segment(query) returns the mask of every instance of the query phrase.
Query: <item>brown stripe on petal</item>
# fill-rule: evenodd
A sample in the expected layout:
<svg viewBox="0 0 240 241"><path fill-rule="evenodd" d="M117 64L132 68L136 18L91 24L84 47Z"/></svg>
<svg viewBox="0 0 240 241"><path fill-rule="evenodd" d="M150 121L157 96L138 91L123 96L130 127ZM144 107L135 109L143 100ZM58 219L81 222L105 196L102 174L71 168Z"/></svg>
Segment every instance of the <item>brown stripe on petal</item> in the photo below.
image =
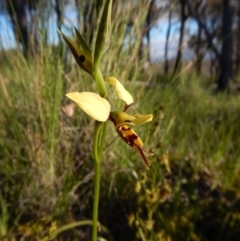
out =
<svg viewBox="0 0 240 241"><path fill-rule="evenodd" d="M138 136L136 134L132 134L128 136L128 139L132 140L134 143L134 140L138 139Z"/></svg>
<svg viewBox="0 0 240 241"><path fill-rule="evenodd" d="M131 135L129 135L125 137L124 138L127 143L134 148L136 147L134 146L138 146L139 142L138 144L139 137L137 135L133 134Z"/></svg>
<svg viewBox="0 0 240 241"><path fill-rule="evenodd" d="M117 130L120 136L126 143L132 147L134 147L135 143L134 145L134 139L130 139L132 138L129 136L133 135L131 134L126 133L130 131L128 130L123 130L123 126L122 126L117 129ZM125 127L126 129L126 126ZM131 132L131 129L130 130Z"/></svg>
<svg viewBox="0 0 240 241"><path fill-rule="evenodd" d="M131 121L130 120L126 120L123 122L127 123L131 123Z"/></svg>

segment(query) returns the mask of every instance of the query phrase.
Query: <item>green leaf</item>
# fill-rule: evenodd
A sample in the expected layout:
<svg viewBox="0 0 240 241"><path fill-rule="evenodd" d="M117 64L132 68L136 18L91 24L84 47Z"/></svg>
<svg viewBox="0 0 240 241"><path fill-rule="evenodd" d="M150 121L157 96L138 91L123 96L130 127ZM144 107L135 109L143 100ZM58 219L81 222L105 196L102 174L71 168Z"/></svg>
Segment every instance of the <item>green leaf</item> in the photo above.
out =
<svg viewBox="0 0 240 241"><path fill-rule="evenodd" d="M92 54L90 49L82 36L75 26L74 27L75 33L79 43L84 52L90 56L91 56L92 59Z"/></svg>
<svg viewBox="0 0 240 241"><path fill-rule="evenodd" d="M96 67L98 66L103 53L105 52L108 47L110 41L111 29L111 20L112 4L112 0L107 0L101 17L101 20L99 25L97 37L95 46L94 57L94 66Z"/></svg>

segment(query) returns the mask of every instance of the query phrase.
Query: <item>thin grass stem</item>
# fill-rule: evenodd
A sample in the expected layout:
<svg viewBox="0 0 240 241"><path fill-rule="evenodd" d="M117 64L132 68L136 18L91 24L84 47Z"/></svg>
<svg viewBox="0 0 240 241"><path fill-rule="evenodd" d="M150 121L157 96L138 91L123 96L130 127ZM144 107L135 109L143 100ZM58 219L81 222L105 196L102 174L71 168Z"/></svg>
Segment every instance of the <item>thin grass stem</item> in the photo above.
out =
<svg viewBox="0 0 240 241"><path fill-rule="evenodd" d="M93 211L93 217L92 236L92 241L97 241L98 223L98 207L99 203L100 183L100 175L101 163L101 159L99 155L99 148L98 146L100 133L102 125L102 123L100 122L96 122L94 130L93 146L94 164L94 169L95 173L94 180L94 192Z"/></svg>

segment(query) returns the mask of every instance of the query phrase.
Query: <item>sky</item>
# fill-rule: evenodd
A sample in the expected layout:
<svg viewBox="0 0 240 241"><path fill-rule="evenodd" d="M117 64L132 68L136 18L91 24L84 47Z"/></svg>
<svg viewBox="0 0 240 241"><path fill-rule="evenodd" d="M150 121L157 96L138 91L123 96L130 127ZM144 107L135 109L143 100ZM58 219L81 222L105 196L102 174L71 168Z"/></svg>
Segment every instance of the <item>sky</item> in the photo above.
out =
<svg viewBox="0 0 240 241"><path fill-rule="evenodd" d="M154 27L150 30L150 55L152 61L159 61L163 59L164 55L164 50L166 38L166 33L168 25L167 15L165 16L161 16ZM2 13L4 14L0 14L0 49L8 49L15 48L16 44L15 38L12 30L10 17L6 14ZM70 31L73 26L77 26L77 14L75 8L71 5L67 5L65 9L64 16L64 22L62 30L66 35L70 35ZM179 36L179 32L178 30L180 25L179 21L173 19L172 21L173 23L171 31L168 53L169 55L169 59L175 58L178 42ZM49 43L53 44L57 44L59 40L57 30L56 19L56 15L54 11L51 16L48 20L47 25L49 39ZM192 20L187 22L187 26L188 32L185 38L184 45L187 46L187 42L190 35L197 31L197 27L196 23ZM190 60L193 56L193 52L189 49L185 48L184 54L184 58Z"/></svg>

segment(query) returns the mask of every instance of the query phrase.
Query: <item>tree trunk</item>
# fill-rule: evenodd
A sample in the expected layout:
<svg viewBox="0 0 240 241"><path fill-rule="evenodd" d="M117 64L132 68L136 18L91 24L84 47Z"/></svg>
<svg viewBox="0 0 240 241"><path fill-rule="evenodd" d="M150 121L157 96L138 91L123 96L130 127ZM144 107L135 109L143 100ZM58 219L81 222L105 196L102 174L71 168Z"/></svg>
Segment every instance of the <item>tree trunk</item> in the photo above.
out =
<svg viewBox="0 0 240 241"><path fill-rule="evenodd" d="M59 29L61 29L62 21L63 21L62 10L61 4L63 4L63 3L59 1L61 0L55 0L55 11L57 15L57 25Z"/></svg>
<svg viewBox="0 0 240 241"><path fill-rule="evenodd" d="M240 3L239 1L238 12L238 22L237 37L236 55L235 70L235 74L239 74L240 68L239 70L240 66Z"/></svg>
<svg viewBox="0 0 240 241"><path fill-rule="evenodd" d="M153 15L152 17L153 12L152 10L154 6L155 2L155 0L151 0L151 2L149 6L148 12L146 20L146 25L147 25L146 27L147 31L146 35L147 39L147 47L148 51L147 55L147 59L150 63L151 59L150 61L150 33L151 27L153 20Z"/></svg>
<svg viewBox="0 0 240 241"><path fill-rule="evenodd" d="M171 25L172 12L171 5L169 10L168 17L168 26L166 36L166 41L165 45L164 58L165 59L164 62L164 72L167 74L169 70L168 52L168 47L169 41L171 30L172 23Z"/></svg>
<svg viewBox="0 0 240 241"><path fill-rule="evenodd" d="M147 60L150 64L151 61L150 56L150 32L153 22L154 18L153 17L153 10L155 2L155 0L151 0L150 4L148 6L148 2L146 0L146 7L148 7L148 10L143 30L140 35L141 35L139 38L141 42L140 43L138 53L139 58L140 60L143 55L144 53L146 53L147 59ZM145 35L147 39L147 47L144 46L143 39ZM147 54L146 52L147 50Z"/></svg>
<svg viewBox="0 0 240 241"><path fill-rule="evenodd" d="M178 48L177 55L174 68L174 74L179 72L181 70L182 62L182 57L183 43L184 37L185 25L187 18L187 16L185 10L185 2L184 0L180 0L181 8L181 21L180 34Z"/></svg>
<svg viewBox="0 0 240 241"><path fill-rule="evenodd" d="M200 75L201 73L202 61L204 57L204 53L202 49L202 29L199 23L198 24L198 30L196 46L196 53L195 51L196 57L195 66L197 74ZM206 9L205 2L204 4L203 0L200 0L195 8L203 13L204 13Z"/></svg>
<svg viewBox="0 0 240 241"><path fill-rule="evenodd" d="M233 8L230 4L230 0L223 0L223 7L222 28L222 47L221 51L220 68L221 70L220 75L218 79L218 88L219 90L223 90L227 89L229 82L233 77L233 72L232 74L233 69L232 52L233 47L232 46L232 32L233 12Z"/></svg>
<svg viewBox="0 0 240 241"><path fill-rule="evenodd" d="M201 28L199 24L198 26L198 31L196 51L196 59L195 66L197 74L200 74L201 72L201 68L203 56L204 56L202 51L201 42L202 29Z"/></svg>
<svg viewBox="0 0 240 241"><path fill-rule="evenodd" d="M7 1L7 7L9 15L10 15L13 27L13 31L15 35L16 41L22 44L23 50L25 57L27 57L28 53L29 46L28 35L27 16L25 8L26 8L26 4L25 0L13 0L11 1Z"/></svg>
<svg viewBox="0 0 240 241"><path fill-rule="evenodd" d="M188 10L191 15L197 22L199 26L203 29L206 36L209 47L213 52L217 60L220 61L220 55L218 51L213 42L213 36L210 34L206 25L200 18L199 16L194 9L191 4L189 0L185 0L186 5L188 6Z"/></svg>

